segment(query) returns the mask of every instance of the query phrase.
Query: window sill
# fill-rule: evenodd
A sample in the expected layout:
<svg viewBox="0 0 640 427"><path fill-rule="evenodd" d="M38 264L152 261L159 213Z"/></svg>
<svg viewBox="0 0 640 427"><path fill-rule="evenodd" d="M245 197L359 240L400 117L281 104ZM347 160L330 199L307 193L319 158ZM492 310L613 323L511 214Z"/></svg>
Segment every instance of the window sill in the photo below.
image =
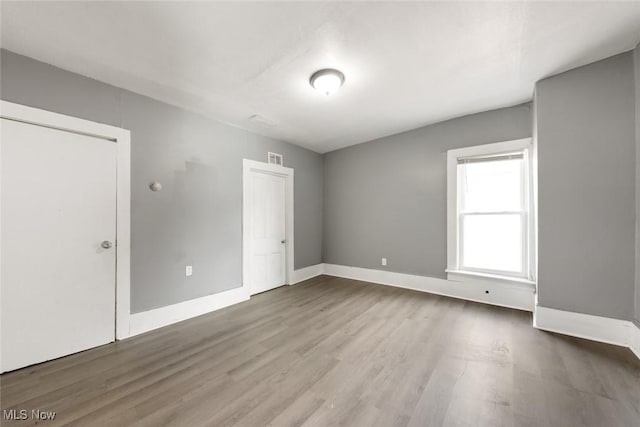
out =
<svg viewBox="0 0 640 427"><path fill-rule="evenodd" d="M457 270L453 270L447 269L446 272L449 280L468 281L466 280L475 278L490 281L495 281L503 283L510 283L532 288L535 288L536 282L528 279L515 277L503 276L476 272Z"/></svg>

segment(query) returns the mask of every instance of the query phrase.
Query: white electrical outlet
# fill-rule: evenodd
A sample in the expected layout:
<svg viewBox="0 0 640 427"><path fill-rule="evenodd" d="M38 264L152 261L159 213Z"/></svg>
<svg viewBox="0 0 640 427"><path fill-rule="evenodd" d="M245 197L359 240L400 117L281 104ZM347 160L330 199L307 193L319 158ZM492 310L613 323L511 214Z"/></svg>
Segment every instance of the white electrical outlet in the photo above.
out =
<svg viewBox="0 0 640 427"><path fill-rule="evenodd" d="M193 267L189 265L187 265L185 270L185 274L188 278L188 276L192 276L193 272Z"/></svg>
<svg viewBox="0 0 640 427"><path fill-rule="evenodd" d="M387 260L386 258L382 258L381 260L381 264L382 266L386 266L387 264Z"/></svg>

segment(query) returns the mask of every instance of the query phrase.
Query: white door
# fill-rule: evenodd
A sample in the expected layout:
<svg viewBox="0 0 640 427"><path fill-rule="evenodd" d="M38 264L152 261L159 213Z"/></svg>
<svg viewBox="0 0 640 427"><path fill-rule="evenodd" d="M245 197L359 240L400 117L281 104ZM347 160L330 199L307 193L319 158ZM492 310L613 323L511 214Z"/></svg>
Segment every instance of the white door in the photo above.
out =
<svg viewBox="0 0 640 427"><path fill-rule="evenodd" d="M0 152L1 176L0 259L1 371L7 371L49 360L114 341L115 331L116 143L107 140L0 118L1 132Z"/></svg>
<svg viewBox="0 0 640 427"><path fill-rule="evenodd" d="M284 177L256 171L251 171L250 216L250 272L251 294L262 292L284 285L286 274L286 224L285 213L286 181Z"/></svg>

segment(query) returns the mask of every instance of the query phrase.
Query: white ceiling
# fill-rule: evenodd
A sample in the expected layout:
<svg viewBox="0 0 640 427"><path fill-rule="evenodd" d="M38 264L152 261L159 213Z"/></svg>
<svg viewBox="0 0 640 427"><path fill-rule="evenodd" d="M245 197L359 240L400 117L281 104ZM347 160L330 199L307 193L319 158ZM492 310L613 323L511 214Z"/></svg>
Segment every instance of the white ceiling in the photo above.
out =
<svg viewBox="0 0 640 427"><path fill-rule="evenodd" d="M541 78L634 48L640 40L640 2L611 3L601 2L473 2L372 3L318 2L290 3L136 2L42 2L1 2L2 47L15 52L158 99L267 136L292 142L321 153L465 114L521 103L531 99L534 83ZM327 97L312 90L307 81L315 70L333 66L344 72L347 82L337 94ZM268 123L248 120L255 113L265 118Z"/></svg>

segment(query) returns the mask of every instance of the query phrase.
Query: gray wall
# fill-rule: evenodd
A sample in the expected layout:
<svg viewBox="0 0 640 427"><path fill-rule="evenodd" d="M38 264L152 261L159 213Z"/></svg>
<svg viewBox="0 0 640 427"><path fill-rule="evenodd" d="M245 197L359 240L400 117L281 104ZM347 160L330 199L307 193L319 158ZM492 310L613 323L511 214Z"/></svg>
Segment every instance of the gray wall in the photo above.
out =
<svg viewBox="0 0 640 427"><path fill-rule="evenodd" d="M633 317L635 254L635 108L632 54L628 52L537 82L536 90L539 220L538 299L540 306L629 320Z"/></svg>
<svg viewBox="0 0 640 427"><path fill-rule="evenodd" d="M252 134L154 100L3 50L1 54L0 98L5 100L130 129L132 138L132 312L139 312L241 286L241 230L242 158L266 161L266 152L273 151L284 154L285 165L295 169L295 269L322 263L322 156L299 147ZM163 183L163 191L152 193L146 185L155 179ZM185 265L193 265L194 275L188 278L184 275Z"/></svg>
<svg viewBox="0 0 640 427"><path fill-rule="evenodd" d="M636 139L636 266L635 289L635 318L636 322L640 327L640 213L640 126L640 43L634 50L635 101Z"/></svg>
<svg viewBox="0 0 640 427"><path fill-rule="evenodd" d="M446 258L446 151L455 148L529 137L532 129L530 104L523 105L471 115L436 124L325 154L324 165L324 262L344 265L445 278ZM381 267L381 257L389 259L387 267Z"/></svg>

